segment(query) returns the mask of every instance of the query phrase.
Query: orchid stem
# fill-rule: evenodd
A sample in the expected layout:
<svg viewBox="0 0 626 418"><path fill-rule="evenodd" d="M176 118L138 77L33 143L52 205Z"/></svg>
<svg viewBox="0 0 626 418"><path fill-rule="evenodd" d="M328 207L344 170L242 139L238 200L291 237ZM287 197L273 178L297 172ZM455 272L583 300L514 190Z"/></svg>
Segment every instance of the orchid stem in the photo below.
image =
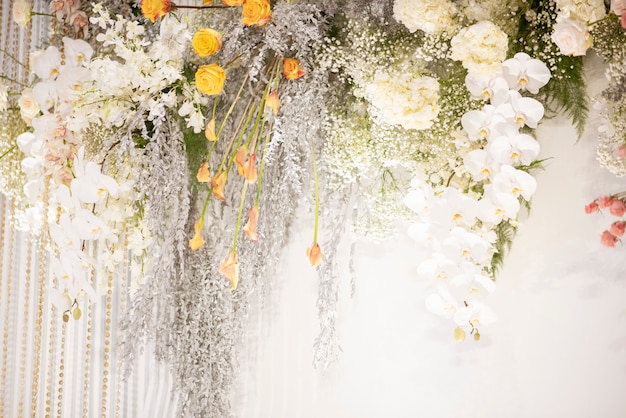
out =
<svg viewBox="0 0 626 418"><path fill-rule="evenodd" d="M316 243L318 234L319 214L319 205L320 207L319 198L319 190L318 179L317 166L316 164L315 151L312 143L311 146L313 171L314 177L315 199L315 212L314 233L313 242Z"/></svg>
<svg viewBox="0 0 626 418"><path fill-rule="evenodd" d="M18 146L14 145L11 147L1 155L0 156L0 160L1 160L7 155L11 152L16 149L16 147Z"/></svg>
<svg viewBox="0 0 626 418"><path fill-rule="evenodd" d="M247 191L248 183L247 181L244 181L244 185L242 191L240 202L238 217L234 237L233 246L231 250L231 252L235 252L236 251L238 235L240 229L243 210L243 208Z"/></svg>
<svg viewBox="0 0 626 418"><path fill-rule="evenodd" d="M29 68L20 61L14 56L4 49L2 48L0 48L0 52L2 52L19 65L21 66L28 71L29 71Z"/></svg>

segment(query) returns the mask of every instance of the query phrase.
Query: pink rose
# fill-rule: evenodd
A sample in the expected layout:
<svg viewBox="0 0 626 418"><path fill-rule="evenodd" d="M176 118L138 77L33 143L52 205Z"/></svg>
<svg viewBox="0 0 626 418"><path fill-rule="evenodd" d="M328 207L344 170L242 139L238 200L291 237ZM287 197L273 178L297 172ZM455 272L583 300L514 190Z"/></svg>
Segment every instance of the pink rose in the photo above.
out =
<svg viewBox="0 0 626 418"><path fill-rule="evenodd" d="M602 245L603 245L610 248L614 248L618 240L616 236L612 235L610 231L606 230L601 234L601 241Z"/></svg>
<svg viewBox="0 0 626 418"><path fill-rule="evenodd" d="M609 210L611 214L618 217L622 217L626 211L626 206L623 201L615 198L611 200Z"/></svg>
<svg viewBox="0 0 626 418"><path fill-rule="evenodd" d="M611 225L610 229L610 233L616 237L621 237L624 235L626 227L626 223L622 221L616 221Z"/></svg>
<svg viewBox="0 0 626 418"><path fill-rule="evenodd" d="M621 15L621 24L622 28L626 29L626 13L623 12Z"/></svg>
<svg viewBox="0 0 626 418"><path fill-rule="evenodd" d="M596 200L597 203L599 208L602 209L607 208L610 204L612 200L613 199L609 196L603 196Z"/></svg>
<svg viewBox="0 0 626 418"><path fill-rule="evenodd" d="M617 149L617 156L620 158L626 158L626 145L620 145Z"/></svg>
<svg viewBox="0 0 626 418"><path fill-rule="evenodd" d="M588 214L594 213L598 211L599 210L598 205L599 204L595 201L594 201L589 204L585 206L585 213Z"/></svg>
<svg viewBox="0 0 626 418"><path fill-rule="evenodd" d="M618 16L623 16L624 12L625 9L626 11L626 0L611 0L610 4L611 2L610 10Z"/></svg>

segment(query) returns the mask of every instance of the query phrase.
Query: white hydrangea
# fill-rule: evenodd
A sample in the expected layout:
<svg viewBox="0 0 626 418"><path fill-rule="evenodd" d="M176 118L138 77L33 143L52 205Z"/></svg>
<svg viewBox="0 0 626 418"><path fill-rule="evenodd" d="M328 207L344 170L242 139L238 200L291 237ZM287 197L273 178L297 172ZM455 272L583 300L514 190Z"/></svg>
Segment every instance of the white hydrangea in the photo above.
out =
<svg viewBox="0 0 626 418"><path fill-rule="evenodd" d="M578 19L588 23L589 22L595 22L603 18L606 14L604 2L603 0L557 0L556 2L560 11L558 16L574 19Z"/></svg>
<svg viewBox="0 0 626 418"><path fill-rule="evenodd" d="M407 27L411 33L420 30L428 34L437 34L448 31L456 25L454 18L456 12L456 8L454 4L447 0L418 1L412 0L394 0L394 19Z"/></svg>
<svg viewBox="0 0 626 418"><path fill-rule="evenodd" d="M378 72L374 79L365 89L365 96L371 104L373 114L391 125L399 125L406 129L414 129L421 130L430 128L439 111L439 85L436 79L426 76L422 76L404 73L400 74L391 74L384 72Z"/></svg>
<svg viewBox="0 0 626 418"><path fill-rule="evenodd" d="M500 28L491 22L487 21L482 21L461 30L451 41L451 58L455 60L461 61L463 66L472 74L478 74L489 75L500 71L502 61L506 58L506 54L508 49L508 37Z"/></svg>

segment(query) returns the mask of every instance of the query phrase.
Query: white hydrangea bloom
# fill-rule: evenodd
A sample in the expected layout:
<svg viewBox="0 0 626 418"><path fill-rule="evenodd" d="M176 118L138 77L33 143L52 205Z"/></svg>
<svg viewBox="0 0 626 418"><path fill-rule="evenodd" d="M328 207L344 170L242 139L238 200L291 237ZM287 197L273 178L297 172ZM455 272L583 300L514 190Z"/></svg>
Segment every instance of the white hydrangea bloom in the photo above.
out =
<svg viewBox="0 0 626 418"><path fill-rule="evenodd" d="M556 2L559 9L560 9L559 16L578 19L587 22L594 22L603 18L606 14L605 8L603 0L557 0Z"/></svg>
<svg viewBox="0 0 626 418"><path fill-rule="evenodd" d="M449 30L456 26L454 16L456 13L456 7L452 2L445 0L422 1L408 0L396 0L394 3L394 19L403 24L408 28L411 33L420 30L428 34L438 34Z"/></svg>
<svg viewBox="0 0 626 418"><path fill-rule="evenodd" d="M508 37L500 28L491 22L487 21L481 21L471 26L461 29L457 35L452 38L451 43L451 58L462 62L463 67L467 69L469 73L476 74L489 75L497 73L501 68L501 63L505 59L508 48Z"/></svg>
<svg viewBox="0 0 626 418"><path fill-rule="evenodd" d="M420 130L430 128L439 112L439 84L435 78L404 73L391 75L385 72L378 72L374 79L365 89L365 96L372 106L372 113L390 125L399 125L406 129L415 129Z"/></svg>

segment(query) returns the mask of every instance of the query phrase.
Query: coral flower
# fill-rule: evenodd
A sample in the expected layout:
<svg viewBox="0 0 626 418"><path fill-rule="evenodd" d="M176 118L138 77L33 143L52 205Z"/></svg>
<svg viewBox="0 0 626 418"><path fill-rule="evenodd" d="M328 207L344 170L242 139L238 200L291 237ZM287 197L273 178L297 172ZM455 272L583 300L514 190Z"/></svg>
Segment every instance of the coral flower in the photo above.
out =
<svg viewBox="0 0 626 418"><path fill-rule="evenodd" d="M609 210L611 214L618 217L622 217L626 211L626 206L623 201L619 199L613 198L610 203Z"/></svg>
<svg viewBox="0 0 626 418"><path fill-rule="evenodd" d="M216 134L215 131L215 120L213 117L207 124L205 128L205 136L207 140L213 142L217 140Z"/></svg>
<svg viewBox="0 0 626 418"><path fill-rule="evenodd" d="M611 203L612 199L610 196L605 196L598 198L596 201L598 205L599 208L602 209L609 207Z"/></svg>
<svg viewBox="0 0 626 418"><path fill-rule="evenodd" d="M589 204L585 206L585 213L588 214L594 213L598 211L599 209L598 203L595 201L594 201Z"/></svg>
<svg viewBox="0 0 626 418"><path fill-rule="evenodd" d="M205 183L206 183L210 181L210 174L208 168L208 162L204 161L201 165L199 169L197 174L197 178L198 182Z"/></svg>
<svg viewBox="0 0 626 418"><path fill-rule="evenodd" d="M235 251L231 251L227 256L220 264L219 268L219 272L227 278L231 283L231 290L235 290L237 287L239 276L239 268L238 264L237 255Z"/></svg>
<svg viewBox="0 0 626 418"><path fill-rule="evenodd" d="M234 161L237 165L238 173L239 175L243 176L243 165L245 164L247 153L247 146L243 144L237 151L235 156Z"/></svg>
<svg viewBox="0 0 626 418"><path fill-rule="evenodd" d="M218 199L223 201L226 199L224 193L224 189L227 178L227 174L226 171L222 171L215 175L211 180L212 194Z"/></svg>
<svg viewBox="0 0 626 418"><path fill-rule="evenodd" d="M193 238L189 242L189 246L192 251L195 251L203 247L205 243L202 236L203 219L202 217L194 224L194 231L195 233Z"/></svg>
<svg viewBox="0 0 626 418"><path fill-rule="evenodd" d="M243 229L245 234L247 235L250 240L255 242L258 241L257 225L258 219L258 207L254 205L248 212L248 220Z"/></svg>
<svg viewBox="0 0 626 418"><path fill-rule="evenodd" d="M316 266L321 263L323 257L322 254L321 249L318 243L314 242L312 246L307 248L306 253L308 259L311 266Z"/></svg>
<svg viewBox="0 0 626 418"><path fill-rule="evenodd" d="M299 60L294 58L285 58L283 61L283 74L286 79L291 80L297 79L305 75L305 71L303 69Z"/></svg>
<svg viewBox="0 0 626 418"><path fill-rule="evenodd" d="M244 163L242 168L243 170L243 176L248 184L255 184L258 178L258 175L256 167L256 154L254 153L249 156L248 160Z"/></svg>
<svg viewBox="0 0 626 418"><path fill-rule="evenodd" d="M275 90L268 95L266 99L265 106L271 108L274 114L277 115L278 113L279 108L281 104L280 100L278 96L278 92Z"/></svg>
<svg viewBox="0 0 626 418"><path fill-rule="evenodd" d="M610 229L610 233L616 237L621 237L624 235L626 227L626 223L622 221L616 221L611 225Z"/></svg>
<svg viewBox="0 0 626 418"><path fill-rule="evenodd" d="M615 247L616 244L618 240L619 239L610 232L611 231L605 230L601 235L601 244L605 246L611 248Z"/></svg>
<svg viewBox="0 0 626 418"><path fill-rule="evenodd" d="M243 14L242 22L244 25L249 26L253 25L262 26L269 22L272 14L269 0L243 0L242 16Z"/></svg>
<svg viewBox="0 0 626 418"><path fill-rule="evenodd" d="M154 23L156 19L157 19L167 14L171 9L171 4L170 0L141 0L141 8L143 16L147 18Z"/></svg>

